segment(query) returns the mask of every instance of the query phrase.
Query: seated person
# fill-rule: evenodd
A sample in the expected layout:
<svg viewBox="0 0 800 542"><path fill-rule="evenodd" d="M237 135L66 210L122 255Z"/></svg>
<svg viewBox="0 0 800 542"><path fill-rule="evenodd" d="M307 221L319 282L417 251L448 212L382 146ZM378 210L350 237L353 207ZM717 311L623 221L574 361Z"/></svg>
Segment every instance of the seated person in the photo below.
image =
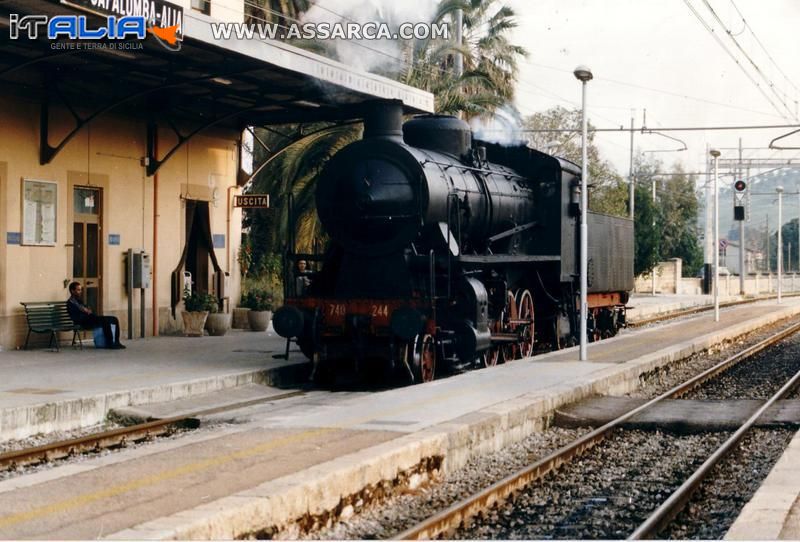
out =
<svg viewBox="0 0 800 542"><path fill-rule="evenodd" d="M123 349L127 348L119 342L120 325L118 319L113 316L100 316L93 314L90 308L83 304L82 299L82 285L77 282L73 282L68 286L71 296L67 302L67 310L72 321L84 328L91 329L102 327L106 343L110 349ZM116 326L116 333L112 334L112 325Z"/></svg>

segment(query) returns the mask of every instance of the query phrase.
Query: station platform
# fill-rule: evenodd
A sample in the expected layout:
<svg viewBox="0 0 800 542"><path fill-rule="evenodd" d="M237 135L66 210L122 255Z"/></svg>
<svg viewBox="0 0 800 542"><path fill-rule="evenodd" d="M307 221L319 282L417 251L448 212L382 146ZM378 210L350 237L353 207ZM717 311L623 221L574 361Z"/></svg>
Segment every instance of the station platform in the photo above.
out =
<svg viewBox="0 0 800 542"><path fill-rule="evenodd" d="M713 306L714 302L712 295L708 295L640 294L631 294L628 305L627 316L629 323L658 316L666 316L671 313L699 307ZM720 304L744 299L744 296L719 296Z"/></svg>
<svg viewBox="0 0 800 542"><path fill-rule="evenodd" d="M338 516L387 485L415 485L432 466L445 473L459 468L474 456L498 450L542 428L555 408L597 394L623 394L638 387L641 377L665 365L774 322L800 315L800 299L792 298L779 305L770 300L723 310L719 324L708 313L655 327L627 330L614 338L589 345L589 362L578 362L577 348L554 352L421 385L378 391L308 391L272 404L257 406L217 431L201 432L54 468L0 482L0 538L224 539L292 534L291 527L299 518L308 523ZM272 359L286 344L273 335L231 331L226 337L188 338L173 337L129 342L126 351L44 351L5 353L0 356L0 420L4 427L13 412L27 411L28 424L44 426L35 419L65 403L64 412L83 404L148 405L193 396L257 383L274 392L276 374L307 366L298 352L287 361Z"/></svg>
<svg viewBox="0 0 800 542"><path fill-rule="evenodd" d="M126 350L95 349L88 340L82 350L67 345L56 351L42 349L0 352L0 437L0 441L23 438L35 434L70 430L102 423L111 409L182 399L201 394L231 389L253 383L275 386L296 382L308 374L307 360L294 346L287 360L272 357L285 353L286 341L270 330L265 332L231 330L223 337L162 337L124 341Z"/></svg>

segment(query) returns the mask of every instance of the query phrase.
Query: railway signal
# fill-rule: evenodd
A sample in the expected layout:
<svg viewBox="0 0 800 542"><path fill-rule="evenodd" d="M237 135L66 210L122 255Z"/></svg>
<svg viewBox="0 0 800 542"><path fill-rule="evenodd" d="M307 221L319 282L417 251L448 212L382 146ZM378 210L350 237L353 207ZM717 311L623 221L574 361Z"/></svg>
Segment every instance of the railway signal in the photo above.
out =
<svg viewBox="0 0 800 542"><path fill-rule="evenodd" d="M747 183L744 180L740 179L734 183L734 220L739 221L744 221L746 218L746 211L745 213Z"/></svg>

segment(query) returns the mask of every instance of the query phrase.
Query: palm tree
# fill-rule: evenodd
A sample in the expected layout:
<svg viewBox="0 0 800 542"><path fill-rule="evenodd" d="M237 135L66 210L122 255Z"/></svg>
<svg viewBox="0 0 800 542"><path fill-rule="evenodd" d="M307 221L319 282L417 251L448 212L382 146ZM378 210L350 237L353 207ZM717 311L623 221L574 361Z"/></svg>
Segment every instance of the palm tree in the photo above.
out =
<svg viewBox="0 0 800 542"><path fill-rule="evenodd" d="M245 0L244 4L245 12L245 22L253 24L268 23L275 23L283 25L287 25L297 20L299 16L311 7L311 0Z"/></svg>
<svg viewBox="0 0 800 542"><path fill-rule="evenodd" d="M272 209L268 210L254 210L247 213L245 225L249 227L251 239L261 241L253 245L253 259L256 267L265 254L282 252L291 235L288 229L291 221L296 229L293 233L296 243L294 250L298 252L312 252L315 242L325 241L317 220L314 199L317 178L327 160L346 145L361 137L361 124L333 124L321 123L312 125L293 125L285 127L278 131L261 128L256 130L256 134L273 152L269 153L258 144L254 150L254 156L257 163L267 158L268 163L261 172L245 190L249 193L269 193ZM290 196L293 200L294 215L290 222L288 201Z"/></svg>
<svg viewBox="0 0 800 542"><path fill-rule="evenodd" d="M439 6L432 22L438 24L453 20L457 9L463 10L463 42L460 47L452 41L440 40L422 40L412 43L406 53L408 60L406 69L399 79L407 84L430 91L435 95L437 113L452 114L463 112L467 118L478 116L490 116L497 108L512 102L514 95L514 87L518 73L518 59L528 54L524 48L510 43L508 33L516 26L515 13L510 7L500 4L499 0L443 0ZM453 72L454 56L460 52L464 61L464 73L459 76Z"/></svg>

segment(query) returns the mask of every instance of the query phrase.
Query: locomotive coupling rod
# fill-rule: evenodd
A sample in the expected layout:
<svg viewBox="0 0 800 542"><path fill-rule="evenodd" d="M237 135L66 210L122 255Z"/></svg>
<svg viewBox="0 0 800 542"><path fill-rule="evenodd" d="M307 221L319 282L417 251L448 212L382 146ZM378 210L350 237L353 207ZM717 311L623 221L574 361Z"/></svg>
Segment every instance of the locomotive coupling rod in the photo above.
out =
<svg viewBox="0 0 800 542"><path fill-rule="evenodd" d="M506 344L506 343L510 344L515 343L519 341L518 335L506 333L507 334L494 334L490 336L490 341L493 343L501 343Z"/></svg>

